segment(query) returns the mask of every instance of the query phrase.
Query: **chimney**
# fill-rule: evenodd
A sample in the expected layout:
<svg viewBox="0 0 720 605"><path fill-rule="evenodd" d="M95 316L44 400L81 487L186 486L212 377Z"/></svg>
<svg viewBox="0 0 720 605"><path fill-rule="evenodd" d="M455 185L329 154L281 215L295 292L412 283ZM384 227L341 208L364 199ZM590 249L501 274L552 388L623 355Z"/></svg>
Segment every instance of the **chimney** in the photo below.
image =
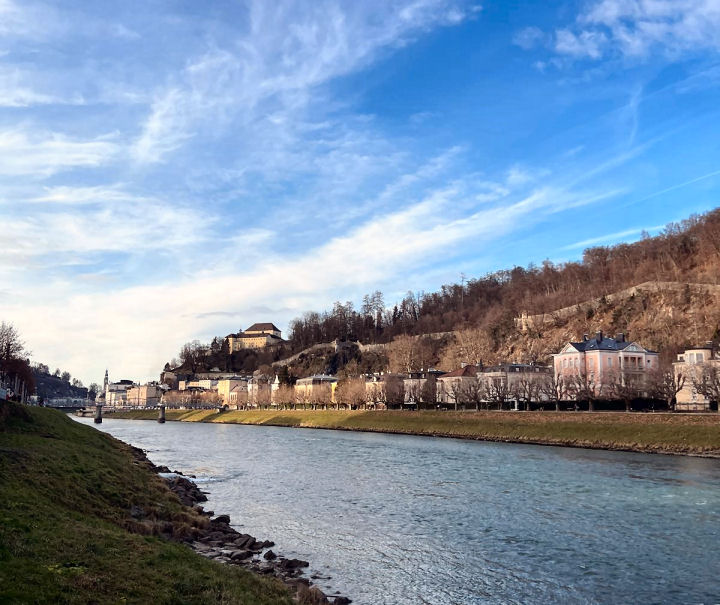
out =
<svg viewBox="0 0 720 605"><path fill-rule="evenodd" d="M616 341L622 343L626 342L625 341L625 334L623 333L618 333L616 337Z"/></svg>
<svg viewBox="0 0 720 605"><path fill-rule="evenodd" d="M589 339L589 337L587 333L586 332L583 336L583 341L588 341Z"/></svg>
<svg viewBox="0 0 720 605"><path fill-rule="evenodd" d="M597 331L596 334L596 340L599 344L603 339L603 335L602 331Z"/></svg>

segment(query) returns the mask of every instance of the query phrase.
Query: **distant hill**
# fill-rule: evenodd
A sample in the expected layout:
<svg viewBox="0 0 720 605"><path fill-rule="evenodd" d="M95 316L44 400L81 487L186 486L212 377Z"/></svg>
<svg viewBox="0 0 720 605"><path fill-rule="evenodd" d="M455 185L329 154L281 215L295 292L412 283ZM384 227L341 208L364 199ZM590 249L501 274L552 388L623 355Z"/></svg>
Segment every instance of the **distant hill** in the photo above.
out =
<svg viewBox="0 0 720 605"><path fill-rule="evenodd" d="M33 371L33 376L35 381L36 395L43 398L45 400L53 398L70 398L85 399L88 394L88 388L74 386L69 382L51 374L40 371L35 368Z"/></svg>

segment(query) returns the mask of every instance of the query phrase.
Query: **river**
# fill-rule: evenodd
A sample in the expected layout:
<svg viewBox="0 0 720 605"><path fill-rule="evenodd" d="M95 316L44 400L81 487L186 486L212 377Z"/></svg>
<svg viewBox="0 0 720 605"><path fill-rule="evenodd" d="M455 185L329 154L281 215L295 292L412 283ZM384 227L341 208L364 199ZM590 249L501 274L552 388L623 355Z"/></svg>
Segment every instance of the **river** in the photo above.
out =
<svg viewBox="0 0 720 605"><path fill-rule="evenodd" d="M589 604L672 603L720 603L720 460L380 434L254 426L105 419L98 428L147 451L151 461L196 476L198 485L209 493L206 509L229 514L236 529L277 543L275 552L311 561L310 571L331 578L316 581L323 590L349 595L357 604L386 604L577 603ZM75 420L92 425L92 418Z"/></svg>

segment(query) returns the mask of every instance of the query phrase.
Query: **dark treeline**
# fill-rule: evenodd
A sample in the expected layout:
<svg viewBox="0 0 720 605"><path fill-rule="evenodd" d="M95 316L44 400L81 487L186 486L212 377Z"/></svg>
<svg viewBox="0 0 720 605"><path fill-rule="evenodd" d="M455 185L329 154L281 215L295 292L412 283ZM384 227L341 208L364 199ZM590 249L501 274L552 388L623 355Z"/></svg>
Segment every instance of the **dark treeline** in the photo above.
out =
<svg viewBox="0 0 720 605"><path fill-rule="evenodd" d="M651 237L646 233L636 243L593 247L585 250L581 261L555 264L547 260L541 264L498 271L460 284L443 285L438 293L410 293L391 308L385 308L382 292L365 295L359 310L351 302L335 303L331 311L306 313L290 323L291 350L297 351L317 343L339 340L358 340L364 343L388 342L398 335L416 335L449 331L470 326L484 328L497 342L513 325L513 318L525 311L531 314L546 313L649 281L672 281L720 284L720 208L701 215L694 215L678 223L669 223L658 236Z"/></svg>

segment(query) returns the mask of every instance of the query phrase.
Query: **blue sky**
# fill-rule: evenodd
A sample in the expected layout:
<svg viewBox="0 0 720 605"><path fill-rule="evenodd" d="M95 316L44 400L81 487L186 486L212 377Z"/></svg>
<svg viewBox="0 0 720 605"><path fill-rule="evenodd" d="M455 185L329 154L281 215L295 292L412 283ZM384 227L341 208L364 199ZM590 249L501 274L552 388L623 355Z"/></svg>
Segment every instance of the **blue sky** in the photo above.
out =
<svg viewBox="0 0 720 605"><path fill-rule="evenodd" d="M307 310L328 308L334 300L359 300L364 293L381 288L389 305L409 289L431 291L445 283L547 258L559 262L581 258L583 247L636 240L644 229L655 235L665 224L717 206L720 177L720 4L717 0L591 0L580 2L476 2L432 0L272 2L240 1L47 2L0 0L0 210L3 226L0 261L0 317L17 325L36 359L66 369L86 382L101 380L106 365L114 378L152 379L185 341L227 334L256 321L273 321L285 330L288 321Z"/></svg>

